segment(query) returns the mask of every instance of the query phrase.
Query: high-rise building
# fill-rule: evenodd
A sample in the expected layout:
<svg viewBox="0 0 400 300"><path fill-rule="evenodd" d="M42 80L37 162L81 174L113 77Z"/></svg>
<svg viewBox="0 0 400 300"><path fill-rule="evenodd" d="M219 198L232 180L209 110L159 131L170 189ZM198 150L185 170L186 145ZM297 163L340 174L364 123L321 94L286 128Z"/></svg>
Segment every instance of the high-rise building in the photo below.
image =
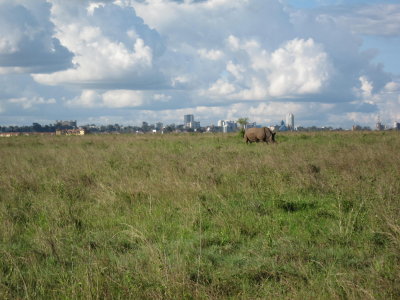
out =
<svg viewBox="0 0 400 300"><path fill-rule="evenodd" d="M184 115L184 127L186 128L190 128L190 123L194 122L194 115L190 114L188 115Z"/></svg>
<svg viewBox="0 0 400 300"><path fill-rule="evenodd" d="M184 115L184 122L183 127L187 129L196 129L200 128L200 122L194 120L194 115Z"/></svg>
<svg viewBox="0 0 400 300"><path fill-rule="evenodd" d="M382 123L380 117L380 115L378 115L377 124L376 122L375 129L379 131L381 130L384 130L385 128L385 127Z"/></svg>
<svg viewBox="0 0 400 300"><path fill-rule="evenodd" d="M294 130L294 115L292 113L288 113L290 114L287 114L286 119L286 126L288 129L289 130Z"/></svg>

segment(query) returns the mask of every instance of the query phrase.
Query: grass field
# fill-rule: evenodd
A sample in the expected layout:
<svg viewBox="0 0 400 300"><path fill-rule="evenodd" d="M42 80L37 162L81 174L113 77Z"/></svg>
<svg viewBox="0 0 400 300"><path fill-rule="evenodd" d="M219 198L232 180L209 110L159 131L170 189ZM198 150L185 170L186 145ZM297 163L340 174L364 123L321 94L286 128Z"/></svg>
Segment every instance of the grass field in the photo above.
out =
<svg viewBox="0 0 400 300"><path fill-rule="evenodd" d="M236 135L204 134L156 135L89 135L81 137L19 137L0 138L0 299L266 299L278 298L291 299L400 299L400 134L396 132L330 132L326 133L297 133L277 134L278 145L255 144L247 145Z"/></svg>

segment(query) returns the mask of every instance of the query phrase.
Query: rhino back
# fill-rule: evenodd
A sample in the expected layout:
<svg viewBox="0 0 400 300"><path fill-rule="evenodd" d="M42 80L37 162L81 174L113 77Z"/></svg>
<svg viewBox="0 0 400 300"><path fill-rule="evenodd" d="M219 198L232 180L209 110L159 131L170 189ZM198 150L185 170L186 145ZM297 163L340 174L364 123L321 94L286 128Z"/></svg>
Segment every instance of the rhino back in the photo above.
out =
<svg viewBox="0 0 400 300"><path fill-rule="evenodd" d="M245 130L245 135L250 141L265 140L266 134L265 136L265 132L263 128L250 128Z"/></svg>

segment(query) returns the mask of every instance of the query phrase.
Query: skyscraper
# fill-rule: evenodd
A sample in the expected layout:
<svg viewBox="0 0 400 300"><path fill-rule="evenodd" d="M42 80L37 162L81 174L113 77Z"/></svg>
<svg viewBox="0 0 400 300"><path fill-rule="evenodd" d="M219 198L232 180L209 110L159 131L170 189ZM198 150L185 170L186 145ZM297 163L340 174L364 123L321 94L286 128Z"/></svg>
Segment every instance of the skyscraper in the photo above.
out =
<svg viewBox="0 0 400 300"><path fill-rule="evenodd" d="M294 115L292 113L288 113L290 114L287 114L286 119L286 125L289 131L290 130L294 130Z"/></svg>
<svg viewBox="0 0 400 300"><path fill-rule="evenodd" d="M184 126L185 128L189 128L191 123L194 122L194 115L190 115L192 114L188 115L184 115Z"/></svg>
<svg viewBox="0 0 400 300"><path fill-rule="evenodd" d="M386 127L382 124L380 119L380 115L378 115L378 119L376 125L376 130L384 130L385 128Z"/></svg>

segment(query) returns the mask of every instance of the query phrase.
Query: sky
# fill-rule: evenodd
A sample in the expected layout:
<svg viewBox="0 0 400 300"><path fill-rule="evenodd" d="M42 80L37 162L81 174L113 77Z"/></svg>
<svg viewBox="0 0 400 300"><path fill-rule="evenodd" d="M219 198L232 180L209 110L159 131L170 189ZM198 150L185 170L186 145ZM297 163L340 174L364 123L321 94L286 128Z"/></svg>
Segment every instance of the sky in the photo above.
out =
<svg viewBox="0 0 400 300"><path fill-rule="evenodd" d="M373 127L378 119L389 127L400 120L400 1L356 0L139 0L116 0L100 1L78 0L0 0L0 125L54 124L58 120L78 120L78 125L91 124L104 125L108 124L139 125L144 121L182 124L184 114L193 114L202 125L216 124L218 120L236 120L243 117L262 125L274 125L285 119L288 113L294 113L296 126L327 126L349 128L354 124Z"/></svg>

